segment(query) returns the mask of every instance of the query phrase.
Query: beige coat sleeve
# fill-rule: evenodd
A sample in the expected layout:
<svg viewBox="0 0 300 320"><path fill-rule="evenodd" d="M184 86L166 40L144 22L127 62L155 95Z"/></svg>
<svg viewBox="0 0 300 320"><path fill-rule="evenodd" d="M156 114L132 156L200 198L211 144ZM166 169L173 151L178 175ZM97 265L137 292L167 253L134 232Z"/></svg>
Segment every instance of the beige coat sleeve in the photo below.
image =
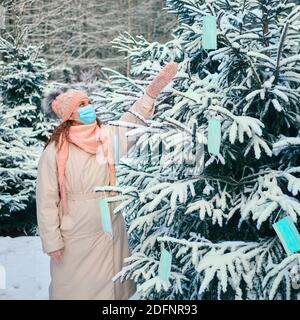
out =
<svg viewBox="0 0 300 320"><path fill-rule="evenodd" d="M38 163L38 167L36 189L36 196L37 218L39 234L42 242L43 253L47 253L58 250L64 247L64 243L60 231L60 223L58 207L59 201L59 193L56 160L56 151L53 141L43 151Z"/></svg>
<svg viewBox="0 0 300 320"><path fill-rule="evenodd" d="M133 111L141 115L143 118L148 119L152 117L155 111L155 99L150 98L148 95L145 94L135 101L135 102L129 109L129 110L124 113L119 120L119 121L139 124L144 126L144 122L137 117L131 113ZM131 147L136 143L137 139L136 137L126 137L126 132L133 129L121 126L117 126L109 125L113 135L119 134L119 151L120 157L126 154ZM114 152L116 146L117 140L113 140L114 142Z"/></svg>

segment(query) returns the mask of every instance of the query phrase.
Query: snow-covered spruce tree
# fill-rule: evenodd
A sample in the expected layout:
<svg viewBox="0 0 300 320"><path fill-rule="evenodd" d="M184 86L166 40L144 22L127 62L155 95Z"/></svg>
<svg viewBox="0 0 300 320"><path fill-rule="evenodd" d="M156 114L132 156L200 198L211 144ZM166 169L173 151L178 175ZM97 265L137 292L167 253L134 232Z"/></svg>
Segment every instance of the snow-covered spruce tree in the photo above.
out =
<svg viewBox="0 0 300 320"><path fill-rule="evenodd" d="M5 116L1 114L5 121L1 123L2 140L1 145L1 197L0 204L1 230L5 229L6 233L16 229L21 230L24 228L28 231L35 225L35 207L34 203L36 172L38 158L45 140L49 135L55 122L47 119L41 111L40 107L43 91L46 85L47 79L47 73L45 61L37 57L37 49L33 47L21 47L15 39L10 41L2 38L0 40L0 51L2 55L2 59L0 62L0 98ZM9 132L6 137L6 131L9 127Z"/></svg>
<svg viewBox="0 0 300 320"><path fill-rule="evenodd" d="M123 201L127 221L132 252L128 265L116 277L135 279L142 298L149 299L300 299L299 291L294 288L291 270L300 264L300 253L287 256L271 225L285 214L289 214L300 229L299 219L300 211L299 195L300 189L299 129L300 67L299 43L300 39L300 6L293 1L269 0L196 1L191 0L173 1L166 2L170 12L177 14L180 24L172 34L173 39L164 44L147 42L142 36L121 35L112 42L121 51L127 52L132 64L130 79L107 68L109 77L104 94L94 97L107 120L116 120L120 111L126 110L141 94L145 86L164 64L174 58L179 64L179 71L173 83L174 95L167 91L161 94L156 104L157 113L152 120L144 121L144 128L139 127L130 132L142 134L136 146L118 167L118 179ZM215 157L207 152L207 137L208 119L215 114L221 119L222 142L219 155ZM204 15L215 15L218 22L217 50L202 50L202 23ZM167 284L157 276L162 246L173 253L170 280ZM197 153L204 143L204 171Z"/></svg>
<svg viewBox="0 0 300 320"><path fill-rule="evenodd" d="M34 223L32 214L26 210L29 203L35 191L36 165L36 160L39 155L36 147L29 147L35 145L36 142L35 133L32 128L26 127L19 127L16 118L11 116L11 109L0 102L0 182L0 231L7 230L17 229L25 226L31 223Z"/></svg>
<svg viewBox="0 0 300 320"><path fill-rule="evenodd" d="M47 80L48 76L47 67L45 60L39 57L39 51L37 47L30 46L24 47L16 40L8 41L2 38L0 41L0 51L3 55L3 59L0 63L0 85L1 99L7 106L11 108L12 112L11 116L14 116L18 121L18 126L32 127L36 133L37 139L45 141L54 127L55 123L49 119L45 117L41 110L41 101L43 97L43 92L47 84Z"/></svg>

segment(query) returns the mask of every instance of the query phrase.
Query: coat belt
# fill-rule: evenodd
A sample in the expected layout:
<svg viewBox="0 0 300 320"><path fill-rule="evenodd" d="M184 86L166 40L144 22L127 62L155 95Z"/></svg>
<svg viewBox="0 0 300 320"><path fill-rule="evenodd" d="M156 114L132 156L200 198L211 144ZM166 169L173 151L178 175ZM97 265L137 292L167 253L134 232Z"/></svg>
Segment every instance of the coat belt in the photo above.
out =
<svg viewBox="0 0 300 320"><path fill-rule="evenodd" d="M70 200L75 200L92 199L99 198L107 196L109 196L109 192L99 191L98 192L82 193L67 193L67 199Z"/></svg>

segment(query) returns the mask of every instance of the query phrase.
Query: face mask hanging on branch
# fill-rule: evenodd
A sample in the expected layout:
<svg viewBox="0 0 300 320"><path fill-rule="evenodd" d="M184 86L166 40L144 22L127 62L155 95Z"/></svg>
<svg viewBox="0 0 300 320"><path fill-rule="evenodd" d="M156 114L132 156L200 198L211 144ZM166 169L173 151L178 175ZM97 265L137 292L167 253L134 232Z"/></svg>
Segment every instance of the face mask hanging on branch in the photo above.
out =
<svg viewBox="0 0 300 320"><path fill-rule="evenodd" d="M217 49L217 24L216 17L214 16L204 16L203 19L203 26L202 30L203 34L202 39L202 45L203 49L208 50L212 49L213 50Z"/></svg>
<svg viewBox="0 0 300 320"><path fill-rule="evenodd" d="M208 151L211 155L216 156L220 153L221 139L221 117L215 112L214 112L209 116L208 121L208 137L207 141L208 147ZM209 111L212 112L212 110Z"/></svg>
<svg viewBox="0 0 300 320"><path fill-rule="evenodd" d="M164 246L162 242L161 249L161 254L159 263L158 274L159 278L164 281L169 281L170 273L171 275L172 256L171 250L169 248L169 252Z"/></svg>
<svg viewBox="0 0 300 320"><path fill-rule="evenodd" d="M276 222L272 225L283 246L285 250L288 255L298 252L300 249L300 235L292 219L289 215L286 215L286 216L282 218L278 221Z"/></svg>
<svg viewBox="0 0 300 320"><path fill-rule="evenodd" d="M118 165L120 160L120 138L119 131L118 128L114 136L114 160L116 165Z"/></svg>
<svg viewBox="0 0 300 320"><path fill-rule="evenodd" d="M106 197L105 195L105 198L100 199L99 202L99 206L101 221L103 231L110 236L111 240L113 238L113 234L111 217L110 212L110 207Z"/></svg>

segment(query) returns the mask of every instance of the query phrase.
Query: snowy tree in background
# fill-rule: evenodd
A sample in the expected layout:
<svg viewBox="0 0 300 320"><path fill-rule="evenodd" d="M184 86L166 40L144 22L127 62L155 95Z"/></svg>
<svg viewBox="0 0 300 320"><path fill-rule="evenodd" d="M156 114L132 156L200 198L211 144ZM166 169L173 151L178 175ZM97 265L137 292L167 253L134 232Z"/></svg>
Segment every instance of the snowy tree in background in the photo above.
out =
<svg viewBox="0 0 300 320"><path fill-rule="evenodd" d="M110 69L105 70L109 76L104 93L93 97L99 107L100 117L116 124L120 113L127 109L142 93L144 88L163 65L175 59L179 64L179 71L171 86L161 93L156 103L156 113L152 120L142 121L129 135L140 134L137 145L118 166L118 179L123 203L119 210L126 208L126 221L129 226L129 236L132 252L128 265L115 278L133 278L143 299L300 299L300 292L293 287L291 270L300 265L300 253L287 256L272 226L274 222L289 213L300 231L299 217L300 213L300 136L299 132L300 96L300 6L290 0L206 0L167 0L166 4L170 12L177 14L179 25L166 44L150 43L141 36L135 36L125 33L114 39L113 45L127 54L132 64L130 79ZM217 50L204 50L202 46L203 16L211 15L217 17ZM218 156L212 156L207 149L208 119L216 116L221 122L221 147ZM172 262L169 282L159 278L159 262L163 247L172 253ZM204 144L204 163L196 156Z"/></svg>
<svg viewBox="0 0 300 320"><path fill-rule="evenodd" d="M13 110L11 115L17 119L20 126L32 127L36 133L37 139L45 141L54 127L54 122L47 119L41 111L41 101L43 97L43 92L47 84L48 73L46 64L44 59L40 58L38 48L32 46L24 47L19 45L15 40L10 42L1 38L0 45L0 51L3 55L3 59L0 63L0 86L1 98L4 103Z"/></svg>
<svg viewBox="0 0 300 320"><path fill-rule="evenodd" d="M0 208L1 229L10 230L17 228L19 230L25 227L29 230L35 225L35 208L34 203L37 162L45 140L49 136L55 122L45 118L40 109L41 100L47 80L47 72L44 60L38 58L36 48L30 47L25 48L18 45L14 41L10 41L0 38L0 50L2 57L0 64L0 93L1 113L0 117L1 143L1 158L0 162L1 170L0 175L1 185Z"/></svg>
<svg viewBox="0 0 300 320"><path fill-rule="evenodd" d="M20 214L27 206L32 196L35 192L36 166L36 160L38 157L37 148L30 147L36 143L35 133L32 128L24 127L18 127L16 119L10 115L11 111L10 108L1 103L0 104L0 166L1 170L0 175L0 221L1 229L5 229L15 227L18 225L23 225L25 221L29 219L27 211L26 217Z"/></svg>

